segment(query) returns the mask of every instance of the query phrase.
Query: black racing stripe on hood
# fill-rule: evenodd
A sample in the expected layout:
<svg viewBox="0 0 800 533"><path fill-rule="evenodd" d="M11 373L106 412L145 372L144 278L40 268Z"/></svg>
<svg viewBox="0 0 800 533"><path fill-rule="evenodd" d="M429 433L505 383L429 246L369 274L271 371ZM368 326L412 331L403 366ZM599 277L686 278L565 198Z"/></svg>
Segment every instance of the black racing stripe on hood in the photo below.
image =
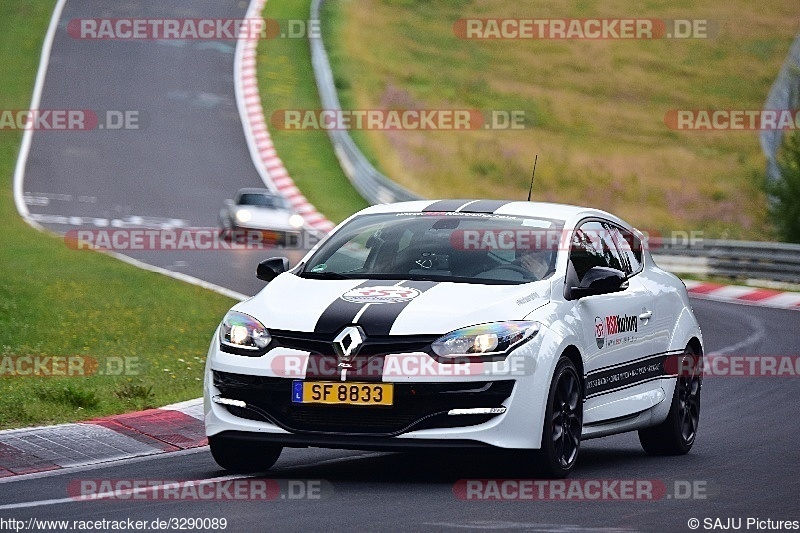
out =
<svg viewBox="0 0 800 533"><path fill-rule="evenodd" d="M467 199L462 199L460 200L456 199L454 200L443 200L435 201L423 209L421 210L424 212L452 212L471 201Z"/></svg>
<svg viewBox="0 0 800 533"><path fill-rule="evenodd" d="M512 202L505 200L478 200L478 201L470 204L463 208L460 212L469 213L493 213L498 209Z"/></svg>
<svg viewBox="0 0 800 533"><path fill-rule="evenodd" d="M315 333L333 334L337 332L346 325L353 323L354 318L364 305L363 303L347 302L338 296L323 312L318 319L314 328ZM367 280L354 287L355 288L387 285L392 283L379 280Z"/></svg>
<svg viewBox="0 0 800 533"><path fill-rule="evenodd" d="M367 336L378 335L389 335L393 325L399 316L413 300L396 303L376 304L370 305L359 318L358 323L363 329ZM406 281L399 285L399 287L408 287L416 289L423 293L430 289L438 284L438 282L430 281Z"/></svg>

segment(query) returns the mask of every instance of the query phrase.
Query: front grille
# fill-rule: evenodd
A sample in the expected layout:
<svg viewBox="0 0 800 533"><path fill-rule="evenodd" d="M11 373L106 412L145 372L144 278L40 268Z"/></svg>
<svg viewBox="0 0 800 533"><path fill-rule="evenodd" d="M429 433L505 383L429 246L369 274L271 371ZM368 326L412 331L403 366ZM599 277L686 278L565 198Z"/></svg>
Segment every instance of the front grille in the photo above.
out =
<svg viewBox="0 0 800 533"><path fill-rule="evenodd" d="M394 383L394 405L389 407L343 406L307 404L296 404L291 401L292 379L241 375L214 371L214 384L225 398L241 400L247 403L248 408L225 406L232 415L247 419L272 422L292 432L396 435L412 430L436 428L463 427L483 423L498 415L446 415L451 408L498 407L512 394L514 380L447 383Z"/></svg>
<svg viewBox="0 0 800 533"><path fill-rule="evenodd" d="M368 336L357 353L362 356L419 352L426 352L428 348L439 336L421 335L394 335L390 336ZM269 348L282 347L305 351L321 355L334 355L333 342L334 336L321 334L276 330L269 330L273 340Z"/></svg>

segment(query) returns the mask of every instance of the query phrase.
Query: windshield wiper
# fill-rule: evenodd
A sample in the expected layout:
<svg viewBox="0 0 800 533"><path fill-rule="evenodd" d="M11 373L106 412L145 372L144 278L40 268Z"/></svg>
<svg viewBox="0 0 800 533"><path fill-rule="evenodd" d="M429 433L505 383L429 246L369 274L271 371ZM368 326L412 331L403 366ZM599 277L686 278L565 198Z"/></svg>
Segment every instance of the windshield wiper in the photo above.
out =
<svg viewBox="0 0 800 533"><path fill-rule="evenodd" d="M306 271L299 273L300 277L311 279L352 279L355 277L346 275L341 273L335 272L312 272Z"/></svg>

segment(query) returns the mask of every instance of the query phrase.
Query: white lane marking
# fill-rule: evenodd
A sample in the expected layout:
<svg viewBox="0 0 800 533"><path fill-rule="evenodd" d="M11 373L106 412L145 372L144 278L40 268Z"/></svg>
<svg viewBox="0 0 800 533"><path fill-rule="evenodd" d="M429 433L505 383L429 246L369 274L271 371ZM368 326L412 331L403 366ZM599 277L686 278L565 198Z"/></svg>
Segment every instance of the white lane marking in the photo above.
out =
<svg viewBox="0 0 800 533"><path fill-rule="evenodd" d="M183 219L156 217L149 217L133 215L120 219L114 219L110 220L105 218L89 217L83 217L71 215L41 214L38 213L28 214L29 219L40 223L59 224L78 226L93 224L99 227L106 227L110 225L115 228L141 228L167 230L185 228L190 226L190 221Z"/></svg>
<svg viewBox="0 0 800 533"><path fill-rule="evenodd" d="M737 343L727 346L726 346L708 354L710 356L715 356L724 355L737 352L743 348L760 342L766 337L766 330L761 321L754 317L749 315L745 315L745 319L750 327L754 330L754 334L748 336L743 340Z"/></svg>
<svg viewBox="0 0 800 533"><path fill-rule="evenodd" d="M267 188L275 193L280 194L271 177L259 152L249 113L251 111L245 101L243 79L244 55L247 49L255 49L255 45L247 39L239 39L234 52L234 85L235 99L242 124L251 160L256 170ZM265 0L251 0L244 18L260 17Z"/></svg>
<svg viewBox="0 0 800 533"><path fill-rule="evenodd" d="M180 272L176 272L142 262L125 255L115 252L102 252L110 255L122 261L142 269L157 273L195 285L210 290L227 297L241 301L248 299L250 296L229 289L200 279Z"/></svg>
<svg viewBox="0 0 800 533"><path fill-rule="evenodd" d="M46 206L49 205L50 200L46 197L42 196L33 196L25 193L24 197L24 201L26 205Z"/></svg>
<svg viewBox="0 0 800 533"><path fill-rule="evenodd" d="M100 500L113 498L116 499L127 499L134 495L152 492L157 492L166 488L170 488L175 486L175 482L180 480L176 480L171 482L159 485L123 490L117 490L109 492L100 492L86 497L76 496L54 499L23 502L11 504L0 505L0 511L26 508L47 506L68 503L84 503L88 501ZM196 480L179 481L185 485L200 486L228 481L256 477L251 474L244 475L240 474Z"/></svg>
<svg viewBox="0 0 800 533"><path fill-rule="evenodd" d="M58 0L54 8L43 44L35 83L29 109L39 109L51 52L58 25L66 0ZM23 135L14 173L13 189L16 208L23 219L35 228L40 229L37 224L29 220L29 211L25 202L23 193L24 185L24 175L32 140L33 129L25 129Z"/></svg>

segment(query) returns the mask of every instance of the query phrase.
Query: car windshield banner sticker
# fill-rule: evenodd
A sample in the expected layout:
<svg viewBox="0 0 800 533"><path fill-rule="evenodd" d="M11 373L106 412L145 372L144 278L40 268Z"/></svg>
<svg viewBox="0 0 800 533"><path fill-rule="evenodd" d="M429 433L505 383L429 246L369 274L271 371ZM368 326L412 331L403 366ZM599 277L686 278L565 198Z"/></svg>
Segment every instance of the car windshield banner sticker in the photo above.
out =
<svg viewBox="0 0 800 533"><path fill-rule="evenodd" d="M415 298L421 294L419 290L410 287L390 286L376 286L372 287L358 287L348 291L341 296L341 299L350 302L364 304L378 304L407 302Z"/></svg>

